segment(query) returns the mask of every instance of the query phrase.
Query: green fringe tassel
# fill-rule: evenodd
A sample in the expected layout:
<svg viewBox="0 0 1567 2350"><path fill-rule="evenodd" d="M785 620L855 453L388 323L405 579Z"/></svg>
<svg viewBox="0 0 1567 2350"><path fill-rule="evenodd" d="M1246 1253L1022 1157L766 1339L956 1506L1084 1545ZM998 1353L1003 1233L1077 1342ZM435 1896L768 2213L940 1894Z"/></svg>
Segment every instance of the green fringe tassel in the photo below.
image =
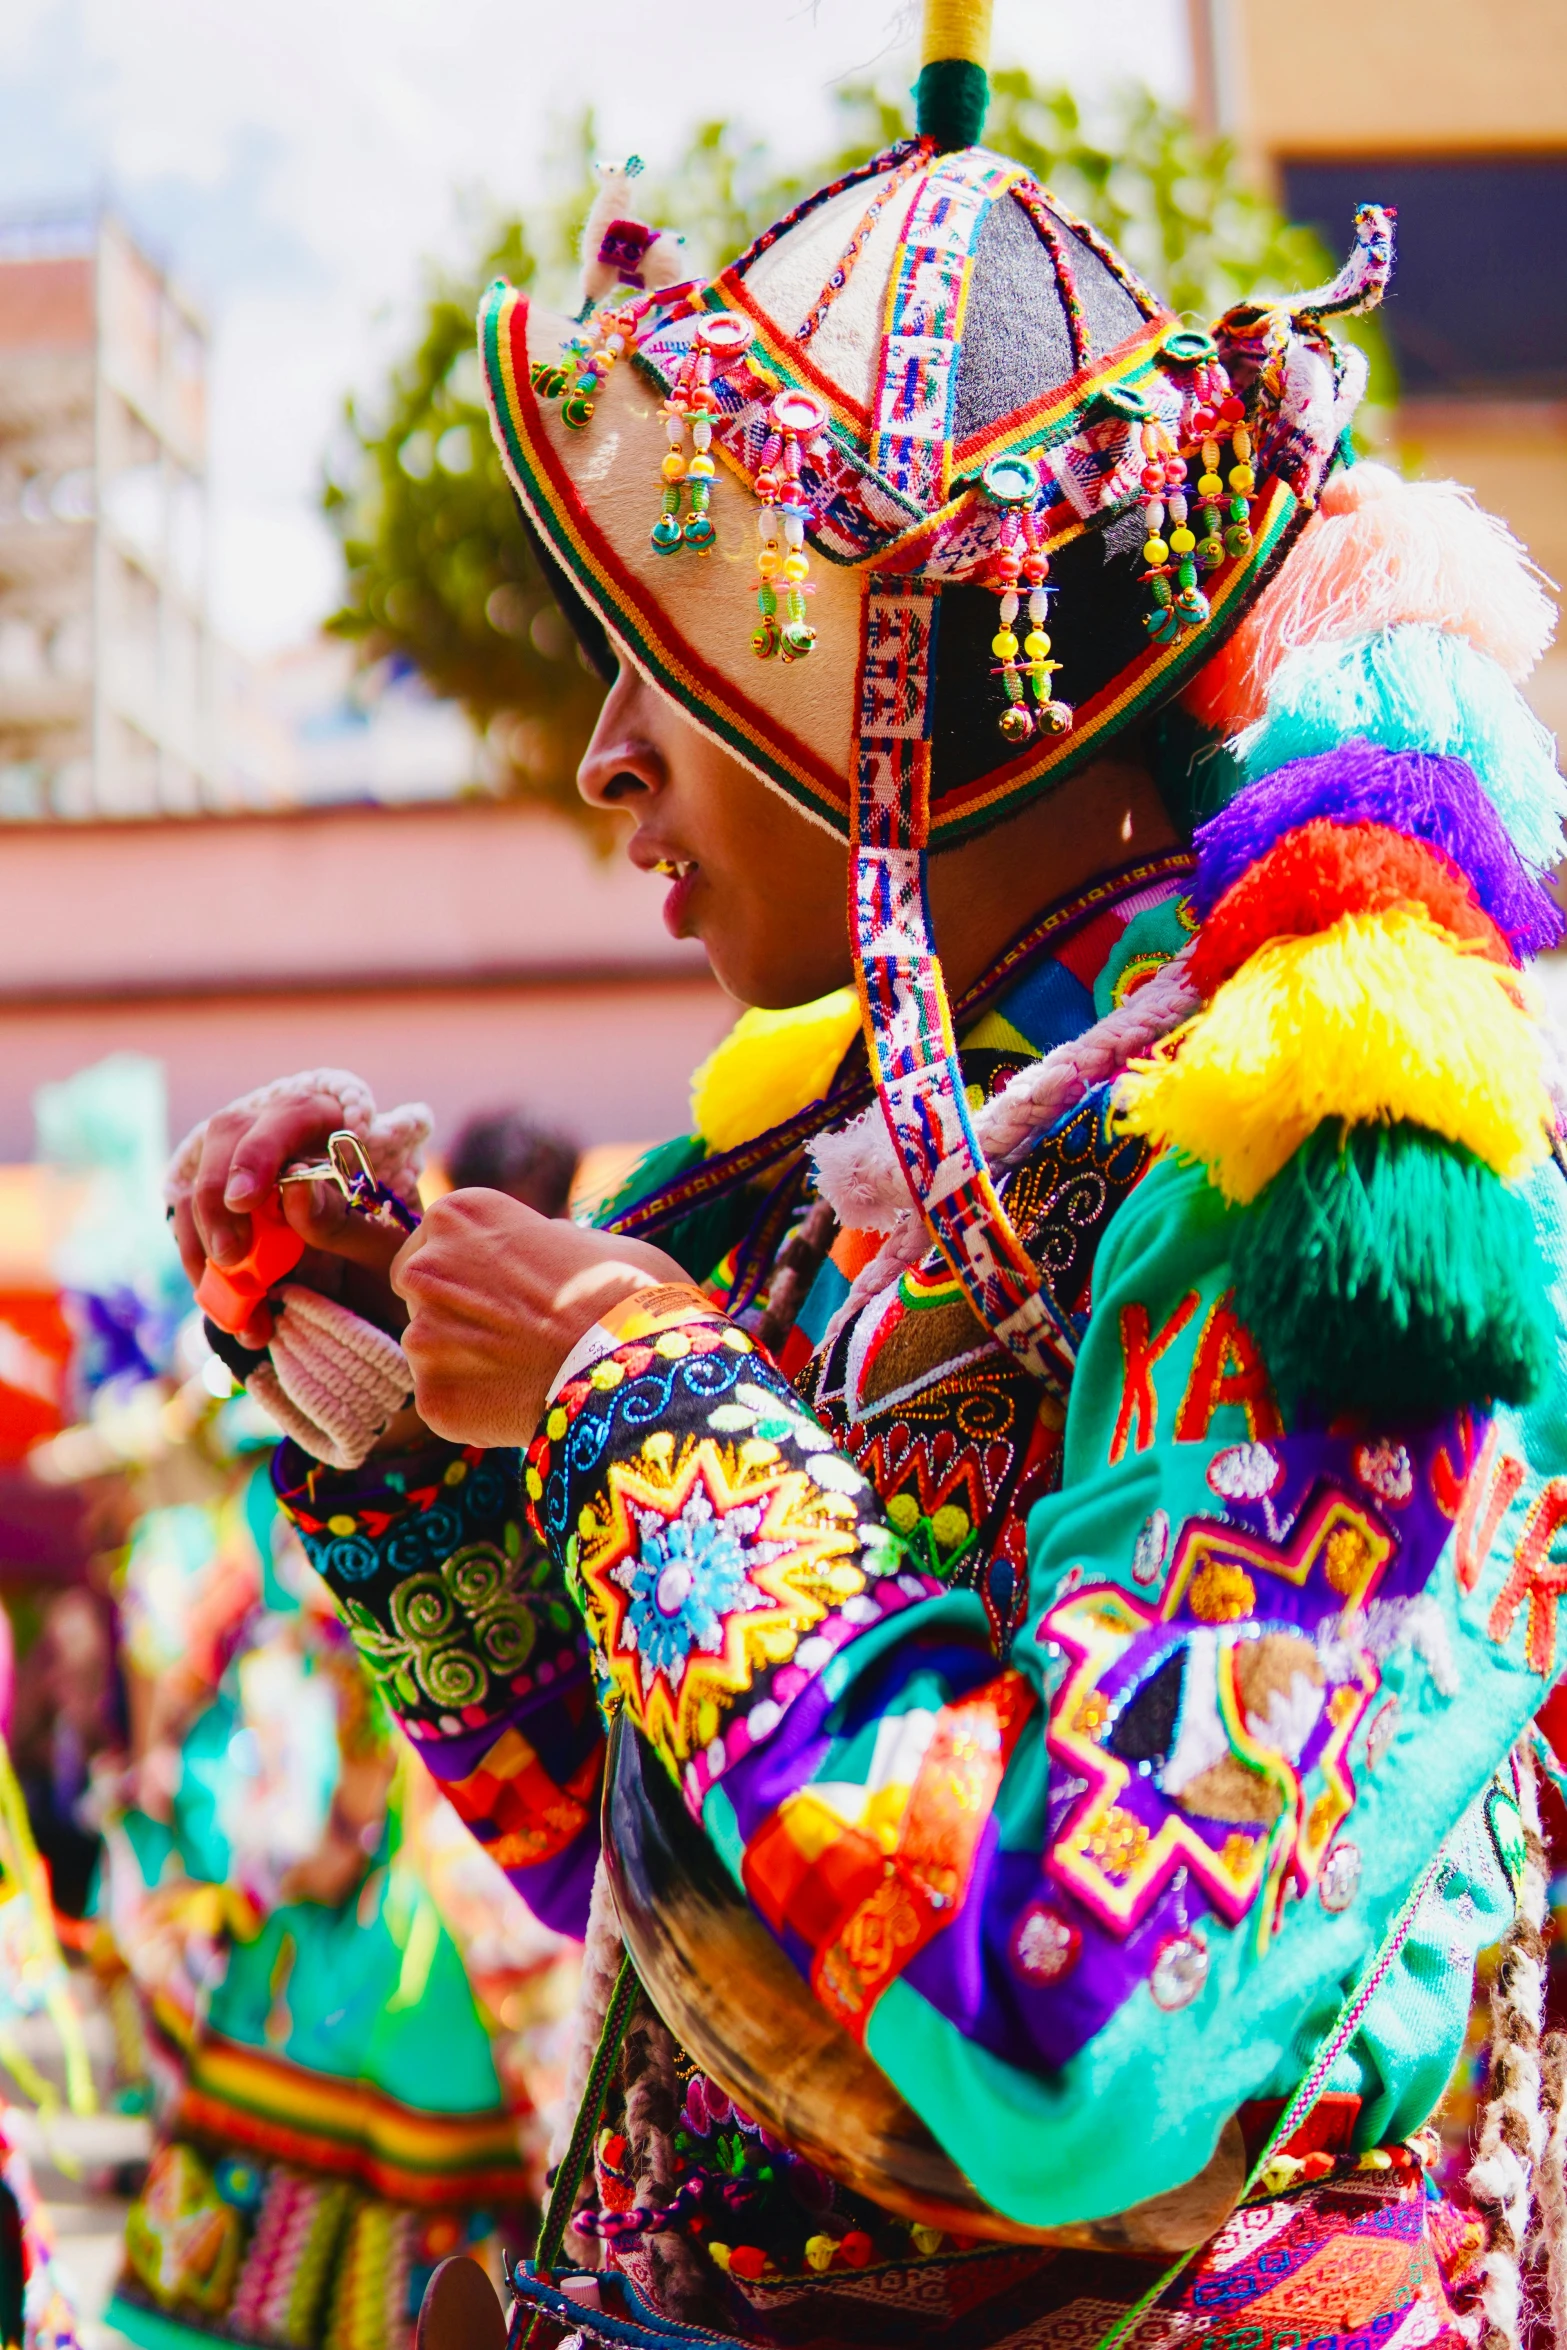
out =
<svg viewBox="0 0 1567 2350"><path fill-rule="evenodd" d="M1318 1411L1362 1410L1394 1422L1497 1399L1520 1405L1539 1392L1550 1367L1553 1343L1547 1275L1538 1252L1528 1202L1465 1149L1411 1124L1344 1126L1327 1120L1312 1133L1238 1221L1233 1256L1237 1310L1262 1350L1282 1402Z"/></svg>
<svg viewBox="0 0 1567 2350"><path fill-rule="evenodd" d="M944 59L925 64L914 85L916 129L920 136L934 139L939 153L947 153L978 144L983 130L989 103L989 79L984 67L967 59Z"/></svg>

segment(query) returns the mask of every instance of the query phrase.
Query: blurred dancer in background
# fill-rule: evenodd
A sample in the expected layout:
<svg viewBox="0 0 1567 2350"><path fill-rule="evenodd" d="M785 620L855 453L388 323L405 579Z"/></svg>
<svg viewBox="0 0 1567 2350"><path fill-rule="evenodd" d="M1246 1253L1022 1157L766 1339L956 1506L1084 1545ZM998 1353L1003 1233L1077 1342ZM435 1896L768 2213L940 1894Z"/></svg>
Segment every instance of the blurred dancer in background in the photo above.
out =
<svg viewBox="0 0 1567 2350"><path fill-rule="evenodd" d="M574 1143L539 1125L518 1108L476 1114L462 1124L444 1156L445 1171L452 1188L482 1187L497 1190L548 1217L566 1214L580 1155Z"/></svg>
<svg viewBox="0 0 1567 2350"><path fill-rule="evenodd" d="M277 1430L210 1356L146 1173L164 1152L161 1072L120 1057L47 1092L39 1108L42 1147L86 1183L84 1211L61 1245L59 1272L76 1345L69 1371L75 1420L33 1453L35 1473L92 1495L94 1522L124 1539L91 1563L114 1599L80 1587L55 1599L23 1675L28 1771L63 1910L92 1912L86 1940L118 2030L119 2101L154 2108L156 2151L131 2211L110 2323L149 2350L215 2336L294 2350L406 2350L424 2281L441 2256L468 2247L498 2272L503 2247L526 2239L542 2169L524 2050L541 1991L554 1998L558 1943L534 1924L434 1796L273 1498L268 1465ZM65 1978L55 1952L55 1975L31 1960L39 1996ZM482 2005L463 1954L472 1946L484 1967Z"/></svg>

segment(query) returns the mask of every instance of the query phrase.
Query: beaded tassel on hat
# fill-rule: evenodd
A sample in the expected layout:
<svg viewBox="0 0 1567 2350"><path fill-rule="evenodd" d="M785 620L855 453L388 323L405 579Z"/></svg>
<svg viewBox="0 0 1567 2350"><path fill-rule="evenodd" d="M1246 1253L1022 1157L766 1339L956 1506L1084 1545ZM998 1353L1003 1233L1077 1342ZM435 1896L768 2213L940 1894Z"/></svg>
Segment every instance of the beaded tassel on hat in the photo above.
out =
<svg viewBox="0 0 1567 2350"><path fill-rule="evenodd" d="M709 511L715 463L711 450L714 417L720 412L713 378L747 348L753 336L749 323L727 312L703 314L664 405L669 446L661 466L664 483L661 512L650 536L656 551L669 555L684 546L706 553L717 535ZM682 490L689 494L689 513L681 520ZM686 443L688 426L692 442L689 456Z"/></svg>
<svg viewBox="0 0 1567 2350"><path fill-rule="evenodd" d="M1011 456L993 461L982 478L986 495L999 507L998 541L991 568L991 583L999 597L998 629L991 642L1007 698L997 724L1006 740L1019 745L1033 738L1037 728L1058 735L1069 731L1074 718L1070 706L1052 695L1050 681L1061 665L1051 658L1051 639L1047 632L1049 558L1041 542L1033 504L1039 488L1039 468L1025 456ZM1027 628L1020 647L1015 625L1020 613L1021 592L1028 593ZM1025 697L1025 680L1035 708Z"/></svg>
<svg viewBox="0 0 1567 2350"><path fill-rule="evenodd" d="M1252 446L1242 401L1235 394L1211 337L1193 334L1169 339L1165 347L1166 358L1176 356L1177 344L1193 350L1196 361L1183 428L1187 440L1200 444L1202 468L1196 487L1203 506L1203 536L1195 551L1202 571L1214 572L1227 555L1238 560L1251 548L1250 505L1256 479L1250 463ZM1221 535L1219 507L1227 486L1220 473L1220 435L1229 433L1234 461L1228 483L1230 493L1228 526Z"/></svg>
<svg viewBox="0 0 1567 2350"><path fill-rule="evenodd" d="M1151 599L1145 621L1155 642L1170 643L1187 626L1198 625L1208 617L1208 601L1197 584L1194 535L1189 528L1185 465L1165 424L1152 417L1140 426L1145 539L1143 554ZM1172 557L1175 565L1175 587L1170 578Z"/></svg>
<svg viewBox="0 0 1567 2350"><path fill-rule="evenodd" d="M1179 442L1184 449L1200 445L1202 469L1195 491L1202 504L1201 533L1192 550L1199 572L1210 575L1222 565L1227 552L1242 553L1244 546L1227 550L1218 508L1225 486L1217 471L1220 460L1217 436L1227 422L1236 429L1243 429L1244 410L1232 390L1211 335L1188 330L1167 337L1160 353L1167 368L1186 370Z"/></svg>
<svg viewBox="0 0 1567 2350"><path fill-rule="evenodd" d="M1226 554L1237 561L1251 550L1253 535L1250 522L1251 498L1256 486L1244 404L1235 393L1210 337L1189 336L1170 340L1206 346L1195 373L1188 436L1201 444L1202 469L1196 492L1204 502L1204 537L1197 551L1204 571L1216 570ZM1233 461L1226 481L1221 475L1220 435L1229 434ZM1228 486L1228 525L1220 539L1218 504Z"/></svg>
<svg viewBox="0 0 1567 2350"><path fill-rule="evenodd" d="M536 362L530 371L533 387L541 396L560 399L562 421L572 430L583 430L592 418L598 396L617 361L635 348L635 327L644 304L604 308L563 343L557 363Z"/></svg>
<svg viewBox="0 0 1567 2350"><path fill-rule="evenodd" d="M803 449L826 425L826 410L811 394L792 389L780 393L772 405L771 426L754 486L761 504L758 520L757 586L759 621L751 639L753 652L762 660L780 653L787 662L807 657L815 644L815 632L806 618L809 563L805 534L816 516L801 487ZM778 617L781 586L785 614L781 624Z"/></svg>
<svg viewBox="0 0 1567 2350"><path fill-rule="evenodd" d="M534 388L544 396L560 398L562 422L575 431L585 428L594 413L596 399L615 364L633 345L636 310L605 308L562 345L560 360L556 364L537 363L530 372Z"/></svg>
<svg viewBox="0 0 1567 2350"><path fill-rule="evenodd" d="M1209 618L1209 601L1198 584L1198 575L1216 572L1227 556L1239 561L1252 547L1250 512L1255 480L1244 406L1234 392L1211 336L1184 330L1167 338L1160 353L1163 363L1186 377L1177 438L1157 418L1146 419L1139 428L1144 461L1139 481L1144 493L1145 559L1152 600L1145 622L1156 643L1169 643L1186 628L1199 626ZM1196 486L1201 536L1193 526L1183 451L1200 446L1201 470ZM1219 435L1230 435L1234 460L1229 475L1229 522L1221 534L1219 503L1225 496Z"/></svg>

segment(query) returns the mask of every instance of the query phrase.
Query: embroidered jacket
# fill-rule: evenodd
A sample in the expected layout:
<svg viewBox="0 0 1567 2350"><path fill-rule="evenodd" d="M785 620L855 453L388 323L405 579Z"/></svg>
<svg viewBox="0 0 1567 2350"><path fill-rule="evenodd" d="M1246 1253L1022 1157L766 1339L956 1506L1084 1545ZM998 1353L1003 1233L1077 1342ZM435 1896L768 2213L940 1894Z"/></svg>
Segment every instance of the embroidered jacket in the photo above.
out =
<svg viewBox="0 0 1567 2350"><path fill-rule="evenodd" d="M601 1706L622 1706L664 1760L736 1883L793 1961L995 2207L1040 2227L1116 2212L1195 2175L1246 2101L1287 2095L1418 1879L1428 1890L1331 2083L1360 2102L1357 2144L1401 2137L1431 2112L1460 2048L1475 1951L1501 1929L1518 1837L1510 1796L1494 1775L1556 1674L1567 1389L1559 1357L1533 1403L1387 1424L1286 1409L1234 1300L1235 1211L1196 1168L1124 1136L1101 1089L1044 1138L1007 1193L1015 1221L1081 1343L1064 1406L997 1350L936 1258L822 1344L846 1280L824 1267L780 1368L724 1309L722 1269L707 1293L661 1293L559 1391L525 1461L526 1525L511 1457L445 1448L341 1478L282 1448L279 1489L408 1730L464 1815L543 1916L580 1930L595 1837ZM1010 1037L1037 1050L1084 1026L1139 946L1131 924L1098 974L1045 961L966 1040L965 1067ZM1566 1194L1550 1165L1522 1186L1560 1318Z"/></svg>

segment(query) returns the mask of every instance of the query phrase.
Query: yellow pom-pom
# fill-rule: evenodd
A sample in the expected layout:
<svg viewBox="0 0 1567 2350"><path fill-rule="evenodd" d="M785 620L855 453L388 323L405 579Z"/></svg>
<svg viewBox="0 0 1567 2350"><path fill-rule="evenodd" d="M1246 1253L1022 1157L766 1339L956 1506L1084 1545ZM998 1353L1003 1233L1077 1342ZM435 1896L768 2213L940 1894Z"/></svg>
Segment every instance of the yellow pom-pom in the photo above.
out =
<svg viewBox="0 0 1567 2350"><path fill-rule="evenodd" d="M692 1123L713 1150L734 1148L822 1096L859 1027L859 1004L853 988L843 988L809 1005L782 1011L748 1010L693 1076L691 1097Z"/></svg>
<svg viewBox="0 0 1567 2350"><path fill-rule="evenodd" d="M1523 1006L1519 975L1463 949L1419 908L1398 908L1382 914L1347 916L1317 935L1273 940L1219 988L1208 1008L1124 1075L1116 1098L1126 1128L1205 1164L1213 1183L1232 1201L1250 1201L1321 1121L1411 1121L1466 1147L1506 1179L1545 1158L1550 1107L1543 1083L1539 1037Z"/></svg>

